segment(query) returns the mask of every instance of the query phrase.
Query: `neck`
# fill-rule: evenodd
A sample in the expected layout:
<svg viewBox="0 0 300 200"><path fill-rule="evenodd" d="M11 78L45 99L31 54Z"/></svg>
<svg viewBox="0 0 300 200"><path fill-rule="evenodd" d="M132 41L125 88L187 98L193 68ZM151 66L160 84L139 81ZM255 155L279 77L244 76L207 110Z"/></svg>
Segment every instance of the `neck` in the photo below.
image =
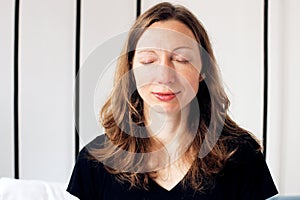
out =
<svg viewBox="0 0 300 200"><path fill-rule="evenodd" d="M177 150L181 148L177 148L186 143L189 137L187 126L188 122L189 107L188 106L176 113L168 113L158 112L154 110L156 109L149 110L145 107L145 118L147 130L151 137L152 137L158 142L153 149L164 147L168 150L168 153L173 154Z"/></svg>

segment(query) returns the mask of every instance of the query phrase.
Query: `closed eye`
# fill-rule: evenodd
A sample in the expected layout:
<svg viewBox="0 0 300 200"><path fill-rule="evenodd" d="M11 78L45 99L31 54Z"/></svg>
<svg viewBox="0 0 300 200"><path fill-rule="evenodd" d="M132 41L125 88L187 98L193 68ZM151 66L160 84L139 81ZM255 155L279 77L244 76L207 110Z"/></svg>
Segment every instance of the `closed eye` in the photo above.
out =
<svg viewBox="0 0 300 200"><path fill-rule="evenodd" d="M189 63L189 60L181 59L176 59L175 61L179 62L180 63L186 64Z"/></svg>
<svg viewBox="0 0 300 200"><path fill-rule="evenodd" d="M190 60L182 56L176 55L177 56L173 56L172 60L178 62L182 64L186 64L190 62Z"/></svg>
<svg viewBox="0 0 300 200"><path fill-rule="evenodd" d="M156 60L155 58L143 58L139 60L140 63L145 65L148 64L154 63Z"/></svg>
<svg viewBox="0 0 300 200"><path fill-rule="evenodd" d="M150 51L148 50L145 50L137 52L137 58L140 64L144 64L145 65L153 63L157 60L157 56L155 52L151 50Z"/></svg>

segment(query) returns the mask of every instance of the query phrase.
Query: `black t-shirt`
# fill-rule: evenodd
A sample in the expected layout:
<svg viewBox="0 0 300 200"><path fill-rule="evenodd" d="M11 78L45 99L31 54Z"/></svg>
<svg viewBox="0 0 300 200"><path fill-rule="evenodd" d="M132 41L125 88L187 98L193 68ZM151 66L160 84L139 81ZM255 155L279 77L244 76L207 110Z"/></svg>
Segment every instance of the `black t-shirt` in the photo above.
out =
<svg viewBox="0 0 300 200"><path fill-rule="evenodd" d="M157 200L161 199L166 200L172 199L173 200L228 200L261 200L266 199L278 193L271 176L268 168L261 152L258 152L253 148L245 143L244 145L240 145L237 151L230 160L226 164L222 173L216 178L215 185L211 190L203 192L196 191L190 187L184 187L179 183L169 191L159 185L154 181L150 179L149 184L149 189L146 190L134 187L130 187L129 183L122 183L116 179L115 175L111 174L104 168L103 164L91 159L87 147L83 148L79 154L68 186L67 191L81 200ZM98 144L102 142L105 136L103 135L98 137L88 145Z"/></svg>

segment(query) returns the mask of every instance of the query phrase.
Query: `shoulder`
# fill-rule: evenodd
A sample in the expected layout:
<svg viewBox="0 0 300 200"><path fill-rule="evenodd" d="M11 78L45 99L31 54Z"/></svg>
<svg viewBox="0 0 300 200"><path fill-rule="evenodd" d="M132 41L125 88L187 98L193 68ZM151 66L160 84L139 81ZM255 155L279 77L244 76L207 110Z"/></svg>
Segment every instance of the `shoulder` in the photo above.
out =
<svg viewBox="0 0 300 200"><path fill-rule="evenodd" d="M103 148L108 139L106 135L107 134L103 134L101 135L100 135L95 138L87 144L84 148L84 149L89 150Z"/></svg>
<svg viewBox="0 0 300 200"><path fill-rule="evenodd" d="M75 165L75 167L92 167L94 166L103 167L103 164L100 162L93 156L92 155L91 151L93 151L93 149L100 148L104 143L106 139L105 135L100 135L94 139L82 148L78 154Z"/></svg>
<svg viewBox="0 0 300 200"><path fill-rule="evenodd" d="M255 138L250 133L244 133L231 138L228 142L227 140L229 148L234 150L232 155L227 161L223 170L222 175L227 185L231 185L236 194L240 195L240 199L265 199L274 195L278 193L274 183L266 162L265 161L260 145Z"/></svg>
<svg viewBox="0 0 300 200"><path fill-rule="evenodd" d="M92 152L94 149L101 148L104 144L106 140L106 136L104 135L100 135L84 146L78 154L76 161L76 165L79 165L79 167L90 167L98 165L99 166L103 166L101 162L98 162L96 158L92 155Z"/></svg>
<svg viewBox="0 0 300 200"><path fill-rule="evenodd" d="M110 175L105 169L103 164L95 159L90 152L92 148L97 147L102 144L105 140L105 136L101 135L93 140L80 151L77 158L68 186L67 191L81 199L94 199L100 195L101 195L101 190L93 190L93 188L103 188L104 182L108 179Z"/></svg>
<svg viewBox="0 0 300 200"><path fill-rule="evenodd" d="M86 174L94 173L93 175L97 174L102 176L106 174L107 172L104 167L103 163L97 160L93 153L94 150L97 149L103 148L104 145L106 140L106 135L100 135L94 139L85 146L82 148L77 157L77 159L75 165L75 169L82 171Z"/></svg>
<svg viewBox="0 0 300 200"><path fill-rule="evenodd" d="M251 134L247 132L241 132L234 134L223 132L220 138L224 147L224 149L227 153L226 159L224 167L222 171L228 174L235 174L239 173L243 174L249 170L253 170L259 165L266 165L264 159L263 154L261 150L261 147L256 138Z"/></svg>
<svg viewBox="0 0 300 200"><path fill-rule="evenodd" d="M246 132L240 132L240 133L233 135L227 133L223 133L222 136L223 143L225 146L228 152L233 152L232 156L230 157L229 161L242 162L246 162L250 160L259 155L262 155L261 146L257 139L256 140L255 136L250 133Z"/></svg>

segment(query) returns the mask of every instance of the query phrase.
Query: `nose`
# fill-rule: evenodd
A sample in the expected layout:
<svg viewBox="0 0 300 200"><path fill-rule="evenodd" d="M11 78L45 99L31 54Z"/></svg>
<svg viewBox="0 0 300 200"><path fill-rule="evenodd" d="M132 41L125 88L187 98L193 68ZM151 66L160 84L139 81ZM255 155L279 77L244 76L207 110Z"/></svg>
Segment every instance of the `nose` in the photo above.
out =
<svg viewBox="0 0 300 200"><path fill-rule="evenodd" d="M174 66L171 59L170 53L169 53L166 51L162 51L160 57L159 67L158 65L157 68L157 82L160 84L167 84L174 83L175 81L175 75Z"/></svg>

